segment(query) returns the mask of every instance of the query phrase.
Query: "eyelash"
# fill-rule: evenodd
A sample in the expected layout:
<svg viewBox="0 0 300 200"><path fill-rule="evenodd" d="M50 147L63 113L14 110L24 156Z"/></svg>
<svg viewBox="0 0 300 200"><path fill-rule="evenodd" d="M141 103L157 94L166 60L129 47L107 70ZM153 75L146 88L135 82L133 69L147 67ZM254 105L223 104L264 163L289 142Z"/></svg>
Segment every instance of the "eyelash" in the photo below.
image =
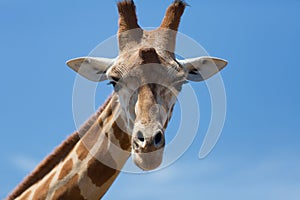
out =
<svg viewBox="0 0 300 200"><path fill-rule="evenodd" d="M117 84L119 80L119 78L115 77L111 77L111 79L109 83L107 84L109 85L113 85L114 88Z"/></svg>
<svg viewBox="0 0 300 200"><path fill-rule="evenodd" d="M113 80L110 80L108 84L108 85L112 85L115 91L116 92L117 92L121 89L121 85L119 84L118 83L119 79L112 77Z"/></svg>

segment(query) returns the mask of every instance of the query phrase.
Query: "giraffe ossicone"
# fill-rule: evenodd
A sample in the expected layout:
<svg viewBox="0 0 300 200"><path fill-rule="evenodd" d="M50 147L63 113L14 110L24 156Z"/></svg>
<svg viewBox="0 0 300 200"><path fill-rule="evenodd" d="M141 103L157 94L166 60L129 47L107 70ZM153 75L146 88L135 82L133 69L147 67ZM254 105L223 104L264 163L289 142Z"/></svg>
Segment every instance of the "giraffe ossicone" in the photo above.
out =
<svg viewBox="0 0 300 200"><path fill-rule="evenodd" d="M89 80L96 82L108 80L114 88L114 92L99 111L65 142L55 150L53 154L41 163L29 177L7 198L10 199L99 199L104 195L118 175L130 155L137 166L143 170L152 170L158 167L162 162L165 145L165 131L170 120L177 96L180 92L183 84L189 81L203 81L217 73L227 65L227 61L219 58L209 57L200 57L183 60L177 60L175 56L175 49L176 37L180 20L186 6L184 1L176 0L170 5L160 26L153 30L143 30L138 24L134 1L125 1L118 2L119 20L118 38L119 56L113 59L96 57L81 57L67 61L67 65L81 75Z"/></svg>

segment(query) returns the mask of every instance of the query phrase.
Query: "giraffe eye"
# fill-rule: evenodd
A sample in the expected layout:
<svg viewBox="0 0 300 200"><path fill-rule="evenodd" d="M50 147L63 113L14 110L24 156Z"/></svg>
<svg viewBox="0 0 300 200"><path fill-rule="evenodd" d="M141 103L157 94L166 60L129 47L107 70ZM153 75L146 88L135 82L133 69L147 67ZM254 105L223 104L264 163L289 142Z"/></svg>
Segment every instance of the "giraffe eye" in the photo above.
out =
<svg viewBox="0 0 300 200"><path fill-rule="evenodd" d="M119 79L119 78L113 76L109 78L111 79L110 80L108 84L109 85L111 85L115 88L118 83Z"/></svg>
<svg viewBox="0 0 300 200"><path fill-rule="evenodd" d="M111 86L115 87L117 83L115 81L111 81L107 84L109 85L113 85Z"/></svg>
<svg viewBox="0 0 300 200"><path fill-rule="evenodd" d="M112 80L108 83L108 85L112 85L114 88L115 92L117 92L121 89L121 85L118 81Z"/></svg>

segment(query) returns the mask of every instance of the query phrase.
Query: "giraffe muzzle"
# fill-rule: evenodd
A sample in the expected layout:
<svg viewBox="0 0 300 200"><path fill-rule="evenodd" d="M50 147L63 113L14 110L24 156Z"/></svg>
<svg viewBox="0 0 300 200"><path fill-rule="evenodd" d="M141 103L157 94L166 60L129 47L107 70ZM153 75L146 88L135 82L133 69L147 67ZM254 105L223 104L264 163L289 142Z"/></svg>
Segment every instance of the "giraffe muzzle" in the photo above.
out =
<svg viewBox="0 0 300 200"><path fill-rule="evenodd" d="M132 155L134 163L140 168L144 170L152 170L156 168L161 164L162 160L163 152L165 145L165 139L163 131L159 130L153 132L155 133L150 135L140 130L139 130L135 132L134 133L132 139Z"/></svg>

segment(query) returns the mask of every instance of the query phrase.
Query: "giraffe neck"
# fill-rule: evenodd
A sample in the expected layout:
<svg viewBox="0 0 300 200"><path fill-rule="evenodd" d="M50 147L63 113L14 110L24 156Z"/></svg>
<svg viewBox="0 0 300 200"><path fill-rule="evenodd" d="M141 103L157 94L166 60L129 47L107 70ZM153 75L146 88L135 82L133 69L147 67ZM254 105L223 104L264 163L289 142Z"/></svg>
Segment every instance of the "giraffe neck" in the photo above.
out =
<svg viewBox="0 0 300 200"><path fill-rule="evenodd" d="M91 200L100 198L104 195L118 175L121 169L130 155L130 136L126 133L124 121L120 104L118 103L117 96L113 95L109 102L98 118L89 128L82 136L80 129L78 133L82 137L79 141L65 158L50 171L46 176L20 195L17 199L86 199Z"/></svg>

